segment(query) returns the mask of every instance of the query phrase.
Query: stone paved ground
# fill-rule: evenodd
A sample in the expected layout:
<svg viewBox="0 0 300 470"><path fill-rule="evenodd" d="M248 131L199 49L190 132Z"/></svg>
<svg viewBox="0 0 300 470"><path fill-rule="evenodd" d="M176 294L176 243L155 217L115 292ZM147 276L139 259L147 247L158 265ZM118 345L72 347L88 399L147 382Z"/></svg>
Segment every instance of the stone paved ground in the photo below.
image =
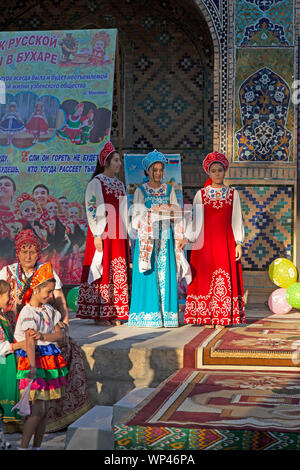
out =
<svg viewBox="0 0 300 470"><path fill-rule="evenodd" d="M42 450L64 450L65 444L66 435L66 431L62 431L58 432L45 434L42 445ZM21 438L21 434L17 433L11 434L5 434L6 441L10 442L11 446L11 450L16 450L19 445Z"/></svg>

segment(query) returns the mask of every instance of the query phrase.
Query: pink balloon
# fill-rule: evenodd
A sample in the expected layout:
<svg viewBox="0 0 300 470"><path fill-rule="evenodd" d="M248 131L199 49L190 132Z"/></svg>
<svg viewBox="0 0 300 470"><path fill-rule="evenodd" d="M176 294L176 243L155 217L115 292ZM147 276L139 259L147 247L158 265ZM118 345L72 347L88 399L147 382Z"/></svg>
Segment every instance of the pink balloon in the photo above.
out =
<svg viewBox="0 0 300 470"><path fill-rule="evenodd" d="M288 313L292 310L293 307L287 302L286 297L286 293L287 289L285 288L279 288L272 292L269 297L268 301L268 305L270 309L273 313L283 314Z"/></svg>

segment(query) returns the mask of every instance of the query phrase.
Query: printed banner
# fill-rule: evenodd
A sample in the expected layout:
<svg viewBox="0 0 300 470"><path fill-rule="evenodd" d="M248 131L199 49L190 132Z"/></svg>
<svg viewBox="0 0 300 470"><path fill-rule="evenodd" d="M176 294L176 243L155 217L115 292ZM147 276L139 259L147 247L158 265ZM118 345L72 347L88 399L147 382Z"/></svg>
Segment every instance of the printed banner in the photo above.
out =
<svg viewBox="0 0 300 470"><path fill-rule="evenodd" d="M134 193L136 188L145 182L145 175L142 163L143 158L145 158L146 154L124 154L124 163L125 183L129 207L131 203L132 205ZM181 170L181 158L179 154L166 154L165 156L167 161L164 170L163 182L173 186L174 190L175 190L178 203L183 207L182 179ZM178 295L179 303L185 303L187 287L185 279L181 279L178 284ZM134 241L132 239L132 254L133 256Z"/></svg>
<svg viewBox="0 0 300 470"><path fill-rule="evenodd" d="M32 228L42 242L42 260L50 260L64 284L78 284L80 281L87 229L84 200L86 186L94 171L99 152L110 136L117 30L89 30L22 32L4 32L0 33L0 184L0 267L15 261L14 238L22 228Z"/></svg>

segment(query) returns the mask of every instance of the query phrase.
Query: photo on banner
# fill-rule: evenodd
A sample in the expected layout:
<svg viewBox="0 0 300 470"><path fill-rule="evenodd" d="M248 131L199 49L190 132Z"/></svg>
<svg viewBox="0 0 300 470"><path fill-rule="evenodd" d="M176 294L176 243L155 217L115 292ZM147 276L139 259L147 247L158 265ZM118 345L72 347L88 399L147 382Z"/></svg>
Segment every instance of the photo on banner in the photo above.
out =
<svg viewBox="0 0 300 470"><path fill-rule="evenodd" d="M110 137L113 97L117 33L117 29L97 30L12 32L0 32L0 80L5 89L5 96L1 95L0 112L0 268L15 261L14 240L17 233L24 228L32 228L41 241L42 248L41 261L50 261L64 284L80 284L87 229L88 229L84 203L86 186L94 171L99 153Z"/></svg>
<svg viewBox="0 0 300 470"><path fill-rule="evenodd" d="M142 161L146 155L144 154L124 154L124 168L126 192L127 194L129 208L133 201L134 193L137 187L143 184L145 181L146 176L142 165ZM181 207L183 207L182 177L181 170L181 156L178 154L164 154L167 162L164 168L163 183L173 186L176 194L177 200ZM178 282L178 295L179 303L185 303L187 287L185 279ZM134 240L132 240L131 247L131 253L133 256Z"/></svg>

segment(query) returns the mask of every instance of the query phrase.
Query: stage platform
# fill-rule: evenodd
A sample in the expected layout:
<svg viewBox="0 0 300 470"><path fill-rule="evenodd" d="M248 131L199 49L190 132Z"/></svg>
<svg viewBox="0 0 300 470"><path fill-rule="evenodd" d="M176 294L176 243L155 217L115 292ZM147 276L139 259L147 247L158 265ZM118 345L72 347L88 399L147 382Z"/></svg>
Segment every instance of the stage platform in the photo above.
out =
<svg viewBox="0 0 300 470"><path fill-rule="evenodd" d="M185 366L194 367L191 362L197 353L192 341L197 344L201 331L205 338L214 337L215 331L196 326L183 325L183 311L180 315L180 327L172 329L160 328L130 328L125 325L114 327L106 327L97 325L91 320L76 319L74 312L70 312L70 335L81 347L84 354L90 398L94 405L112 405L118 401L130 391L138 387L150 387L155 388L172 374ZM246 309L247 324L237 328L242 330L249 324L272 315L267 306L251 304Z"/></svg>
<svg viewBox="0 0 300 470"><path fill-rule="evenodd" d="M114 427L115 449L120 450L262 450L300 450L300 372L288 372L233 370L188 369L184 367L163 383L139 406L128 416Z"/></svg>
<svg viewBox="0 0 300 470"><path fill-rule="evenodd" d="M80 345L84 353L91 400L94 405L112 406L129 392L139 387L150 387L155 390L127 416L114 424L115 449L178 450L209 450L232 449L256 450L300 449L300 353L300 311L293 311L285 315L273 315L266 306L252 304L246 308L247 324L220 330L188 325L183 325L183 312L180 318L181 326L175 329L148 329L130 328L125 325L117 327L101 327L88 321L71 318L71 335Z"/></svg>

